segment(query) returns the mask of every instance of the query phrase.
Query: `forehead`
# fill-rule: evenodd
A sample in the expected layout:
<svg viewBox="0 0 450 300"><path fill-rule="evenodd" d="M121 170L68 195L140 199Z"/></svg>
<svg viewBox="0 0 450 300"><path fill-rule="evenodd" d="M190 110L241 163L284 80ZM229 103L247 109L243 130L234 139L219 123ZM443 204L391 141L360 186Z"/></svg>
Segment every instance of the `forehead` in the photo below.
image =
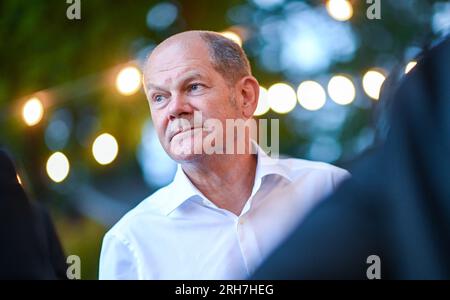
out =
<svg viewBox="0 0 450 300"><path fill-rule="evenodd" d="M215 76L215 70L211 62L208 50L204 43L174 43L165 46L160 49L156 48L144 66L144 80L145 84L153 83L162 84L170 84L184 77L189 74L195 74L198 76L208 77Z"/></svg>

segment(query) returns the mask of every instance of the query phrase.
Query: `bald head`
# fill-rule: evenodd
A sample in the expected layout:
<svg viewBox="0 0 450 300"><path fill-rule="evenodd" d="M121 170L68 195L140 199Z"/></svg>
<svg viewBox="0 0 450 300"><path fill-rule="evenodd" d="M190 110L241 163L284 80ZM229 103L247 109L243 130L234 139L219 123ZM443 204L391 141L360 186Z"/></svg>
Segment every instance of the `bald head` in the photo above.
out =
<svg viewBox="0 0 450 300"><path fill-rule="evenodd" d="M171 47L176 47L183 48L187 51L195 45L203 44L203 41L200 36L199 31L185 31L187 32L182 32L171 36L163 41L151 52L149 56L149 60L152 60L152 58L159 55Z"/></svg>
<svg viewBox="0 0 450 300"><path fill-rule="evenodd" d="M249 62L242 48L234 42L218 33L207 31L188 31L176 34L168 38L159 44L151 53L147 61L147 65L151 65L152 61L159 58L161 54L174 50L189 53L193 51L201 52L205 52L205 59L208 58L208 61L214 68L226 81L229 85L233 85L241 78L245 76L251 75L251 71Z"/></svg>

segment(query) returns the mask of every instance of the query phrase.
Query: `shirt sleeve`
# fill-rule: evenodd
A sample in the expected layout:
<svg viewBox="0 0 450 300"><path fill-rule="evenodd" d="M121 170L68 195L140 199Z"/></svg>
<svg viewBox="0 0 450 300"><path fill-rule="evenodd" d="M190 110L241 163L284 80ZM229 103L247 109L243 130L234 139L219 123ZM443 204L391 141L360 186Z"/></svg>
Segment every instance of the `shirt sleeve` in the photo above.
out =
<svg viewBox="0 0 450 300"><path fill-rule="evenodd" d="M350 178L351 176L351 174L346 170L340 168L336 168L332 175L333 190L337 190L335 189L344 181Z"/></svg>
<svg viewBox="0 0 450 300"><path fill-rule="evenodd" d="M100 280L128 280L139 279L138 268L138 262L134 252L128 242L112 234L108 234L104 237L100 256L99 277Z"/></svg>

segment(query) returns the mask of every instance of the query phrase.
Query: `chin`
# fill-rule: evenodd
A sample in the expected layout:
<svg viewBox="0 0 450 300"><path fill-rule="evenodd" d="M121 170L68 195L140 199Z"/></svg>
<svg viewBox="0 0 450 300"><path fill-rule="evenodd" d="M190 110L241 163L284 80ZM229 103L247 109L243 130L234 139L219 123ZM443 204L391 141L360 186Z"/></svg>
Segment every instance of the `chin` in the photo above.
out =
<svg viewBox="0 0 450 300"><path fill-rule="evenodd" d="M186 162L192 162L200 159L206 155L203 151L202 143L194 143L194 139L190 138L186 139L178 139L174 138L171 142L169 148L168 155L174 160L179 163Z"/></svg>
<svg viewBox="0 0 450 300"><path fill-rule="evenodd" d="M196 154L198 155L170 155L171 158L176 162L181 164L186 163L193 163L201 160L203 156L204 155L200 155Z"/></svg>

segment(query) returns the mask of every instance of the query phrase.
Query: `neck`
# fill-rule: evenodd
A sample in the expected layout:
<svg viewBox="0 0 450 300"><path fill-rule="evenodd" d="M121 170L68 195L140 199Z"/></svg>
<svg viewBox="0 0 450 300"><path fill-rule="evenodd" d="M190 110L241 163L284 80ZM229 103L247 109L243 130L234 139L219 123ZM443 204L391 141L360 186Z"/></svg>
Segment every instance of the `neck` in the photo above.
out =
<svg viewBox="0 0 450 300"><path fill-rule="evenodd" d="M255 178L257 157L251 154L240 154L228 155L222 154L208 156L200 161L183 163L181 167L193 184L212 202L217 206L233 213L239 217L245 204L251 194Z"/></svg>

